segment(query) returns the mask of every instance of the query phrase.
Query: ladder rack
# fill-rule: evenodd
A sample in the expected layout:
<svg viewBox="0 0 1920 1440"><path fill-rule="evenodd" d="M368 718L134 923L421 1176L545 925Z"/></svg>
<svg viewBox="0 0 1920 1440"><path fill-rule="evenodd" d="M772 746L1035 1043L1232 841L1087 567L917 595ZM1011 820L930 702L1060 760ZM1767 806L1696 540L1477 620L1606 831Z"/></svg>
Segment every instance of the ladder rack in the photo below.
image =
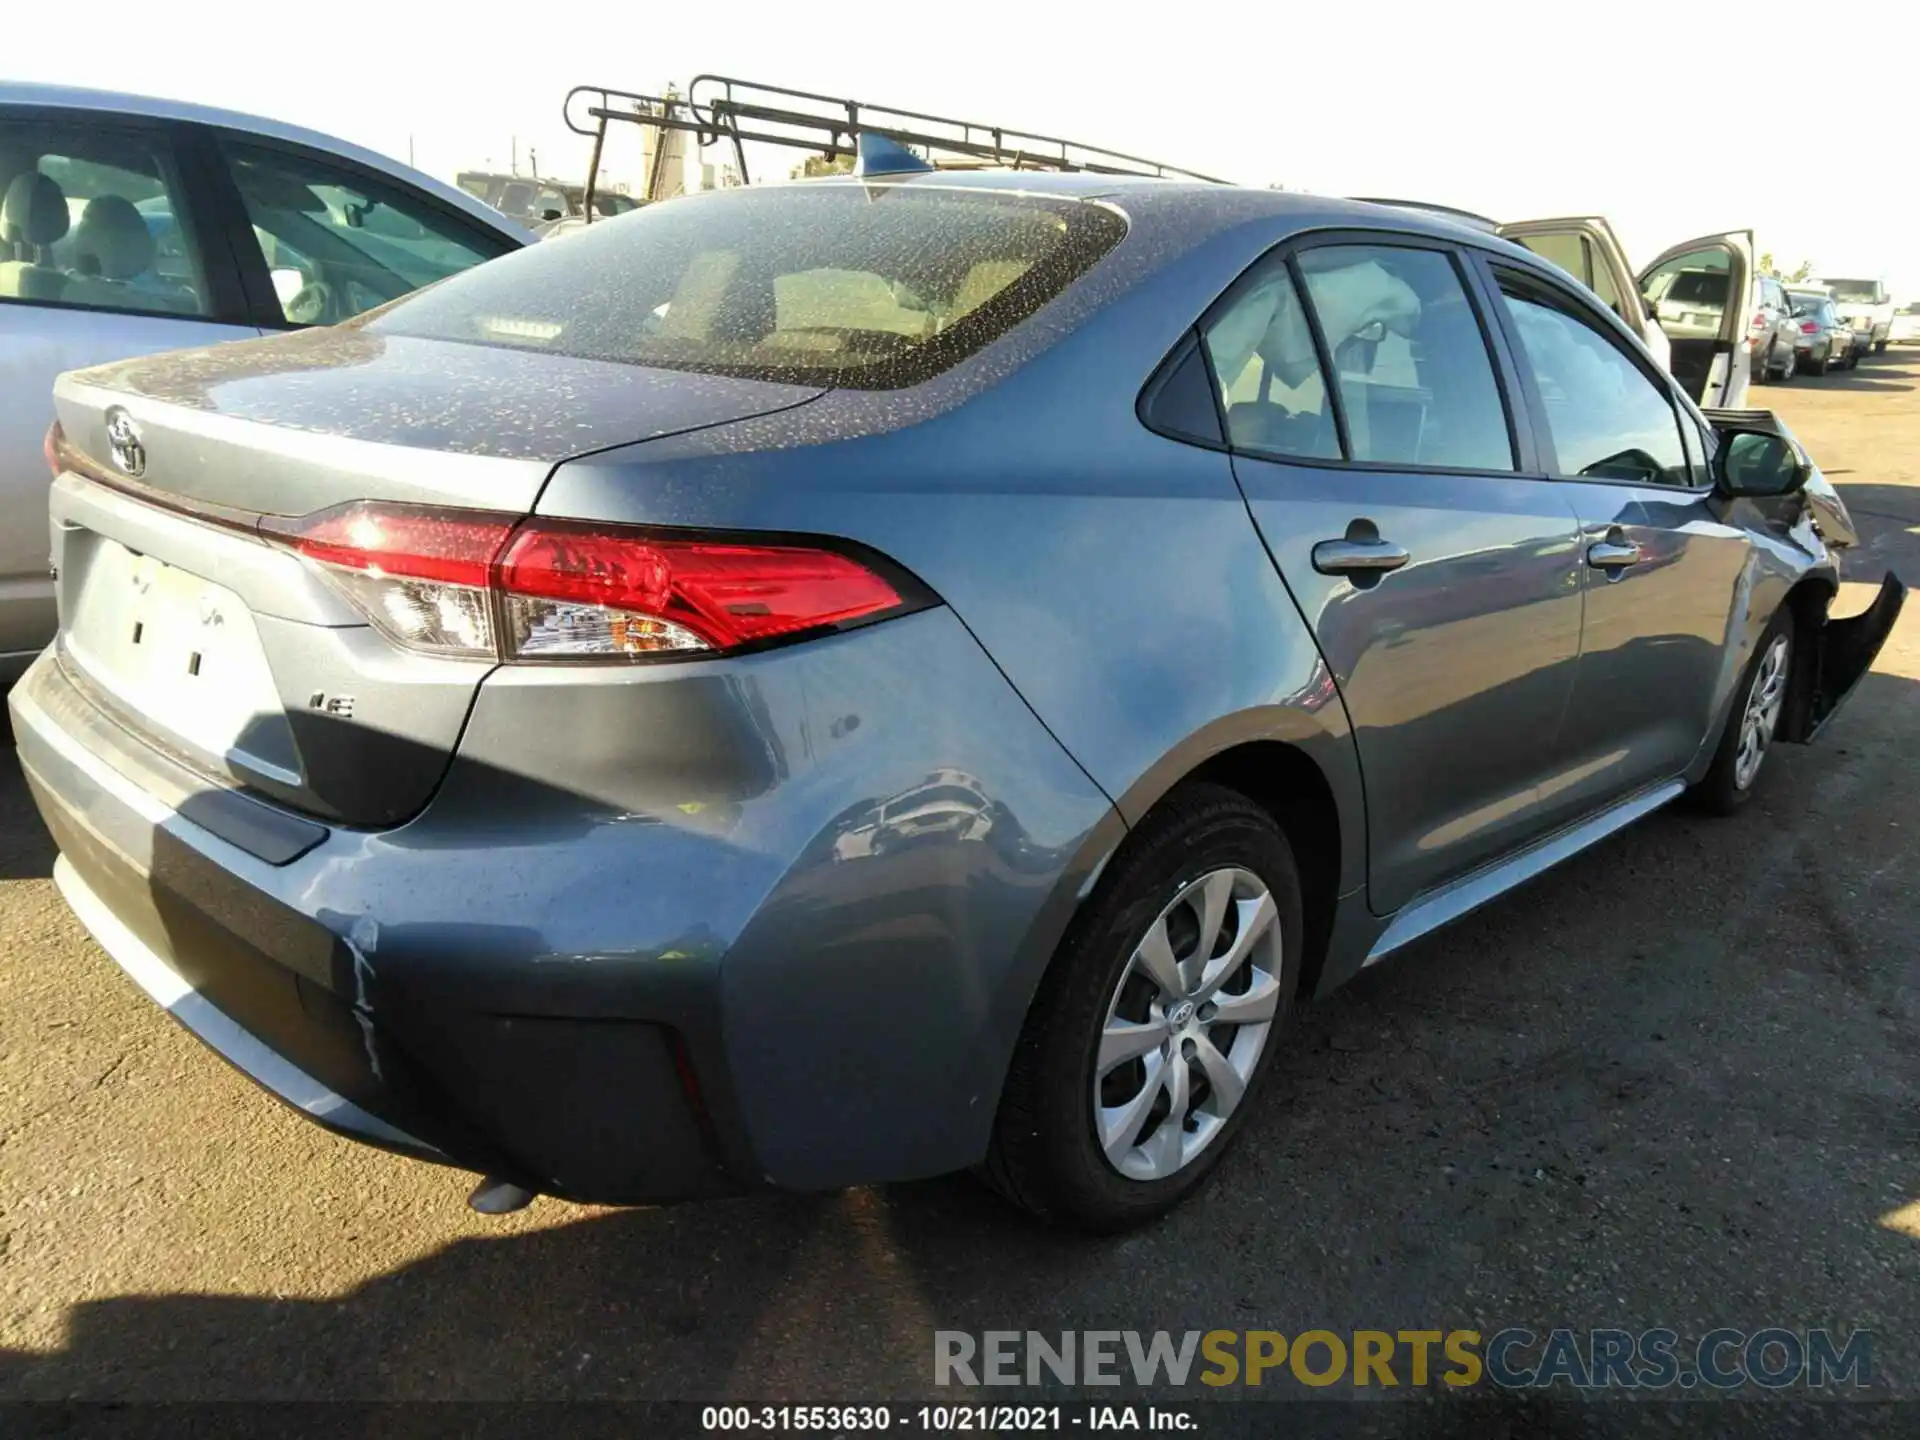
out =
<svg viewBox="0 0 1920 1440"><path fill-rule="evenodd" d="M1221 182L1199 172L1071 140L723 76L703 74L694 78L685 94L649 95L592 85L575 86L562 107L568 128L594 140L584 205L589 223L609 123L619 121L692 134L700 146L731 143L742 183L749 181L745 145L749 142L806 150L832 158L852 154L860 132L871 130L927 152L937 165L985 164L1013 168ZM669 148L661 145L655 151L656 169ZM661 177L649 176L650 195Z"/></svg>

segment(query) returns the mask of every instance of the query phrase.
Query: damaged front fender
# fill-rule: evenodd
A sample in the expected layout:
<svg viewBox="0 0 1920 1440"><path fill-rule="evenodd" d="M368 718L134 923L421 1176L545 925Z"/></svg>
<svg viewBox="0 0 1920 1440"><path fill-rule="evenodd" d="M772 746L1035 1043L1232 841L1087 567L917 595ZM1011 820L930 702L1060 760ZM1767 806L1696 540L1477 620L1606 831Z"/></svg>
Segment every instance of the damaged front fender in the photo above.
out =
<svg viewBox="0 0 1920 1440"><path fill-rule="evenodd" d="M1801 689L1796 704L1783 716L1778 738L1804 745L1816 738L1871 666L1898 619L1908 590L1896 575L1888 573L1873 604L1861 614L1841 619L1825 618L1815 637L1808 681Z"/></svg>

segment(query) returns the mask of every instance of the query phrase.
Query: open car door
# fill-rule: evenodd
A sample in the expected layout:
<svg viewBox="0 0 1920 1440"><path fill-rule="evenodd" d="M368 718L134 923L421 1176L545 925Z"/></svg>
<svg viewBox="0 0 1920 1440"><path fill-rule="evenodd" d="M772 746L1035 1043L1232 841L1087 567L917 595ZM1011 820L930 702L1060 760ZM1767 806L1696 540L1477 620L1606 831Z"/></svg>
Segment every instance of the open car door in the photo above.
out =
<svg viewBox="0 0 1920 1440"><path fill-rule="evenodd" d="M1745 403L1751 361L1746 352L1753 270L1752 234L1748 230L1700 237L1669 248L1638 275L1638 287L1668 338L1671 349L1670 371L1704 408L1741 408Z"/></svg>
<svg viewBox="0 0 1920 1440"><path fill-rule="evenodd" d="M1604 217L1586 216L1521 221L1498 225L1498 233L1550 261L1577 278L1640 335L1663 365L1670 365L1670 349L1665 331L1654 320L1651 307L1643 302L1636 276L1614 231Z"/></svg>

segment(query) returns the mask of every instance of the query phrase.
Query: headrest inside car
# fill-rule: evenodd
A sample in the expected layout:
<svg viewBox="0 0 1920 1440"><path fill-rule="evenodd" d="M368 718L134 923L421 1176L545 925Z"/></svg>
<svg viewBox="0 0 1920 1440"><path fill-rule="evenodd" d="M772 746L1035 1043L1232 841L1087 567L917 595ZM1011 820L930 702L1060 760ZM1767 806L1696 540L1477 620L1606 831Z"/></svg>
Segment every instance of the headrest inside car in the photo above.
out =
<svg viewBox="0 0 1920 1440"><path fill-rule="evenodd" d="M122 196L107 194L90 199L75 230L72 249L79 270L114 280L130 279L143 273L154 263L155 243L137 207Z"/></svg>
<svg viewBox="0 0 1920 1440"><path fill-rule="evenodd" d="M66 235L70 222L65 196L60 185L35 169L18 174L9 185L0 206L0 239L16 245L42 247L54 244Z"/></svg>

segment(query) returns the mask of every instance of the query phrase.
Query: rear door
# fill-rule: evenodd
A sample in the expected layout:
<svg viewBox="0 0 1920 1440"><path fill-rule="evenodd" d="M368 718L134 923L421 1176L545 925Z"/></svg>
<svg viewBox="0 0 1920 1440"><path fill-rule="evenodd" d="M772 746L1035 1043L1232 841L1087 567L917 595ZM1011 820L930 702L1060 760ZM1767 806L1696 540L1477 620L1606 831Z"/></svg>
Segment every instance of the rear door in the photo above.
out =
<svg viewBox="0 0 1920 1440"><path fill-rule="evenodd" d="M1571 688L1581 629L1576 518L1559 486L1529 473L1527 433L1512 429L1480 314L1452 249L1413 237L1367 231L1261 260L1216 306L1201 329L1222 399L1235 472L1269 551L1313 631L1353 721L1367 791L1370 906L1381 915L1522 843L1542 826L1559 762L1558 728Z"/></svg>
<svg viewBox="0 0 1920 1440"><path fill-rule="evenodd" d="M1703 407L1738 408L1744 405L1750 367L1747 352L1749 314L1747 308L1754 270L1751 232L1741 231L1698 237L1667 249L1639 274L1638 286L1671 344L1670 370L1690 396Z"/></svg>
<svg viewBox="0 0 1920 1440"><path fill-rule="evenodd" d="M0 190L36 170L46 244L0 274L0 515L0 661L42 648L54 635L56 612L45 514L49 476L41 445L54 415L53 382L62 371L154 352L259 335L247 319L230 254L206 219L190 135L181 127L76 110L17 107L0 111Z"/></svg>
<svg viewBox="0 0 1920 1440"><path fill-rule="evenodd" d="M1579 572L1585 596L1582 653L1562 732L1569 794L1583 810L1681 774L1697 753L1709 727L1727 656L1728 627L1751 547L1746 531L1718 519L1706 467L1707 440L1696 418L1672 395L1670 379L1646 364L1583 296L1537 275L1493 263L1486 271L1501 300L1501 318L1521 367L1521 386L1533 415L1541 462L1575 508L1581 523Z"/></svg>

